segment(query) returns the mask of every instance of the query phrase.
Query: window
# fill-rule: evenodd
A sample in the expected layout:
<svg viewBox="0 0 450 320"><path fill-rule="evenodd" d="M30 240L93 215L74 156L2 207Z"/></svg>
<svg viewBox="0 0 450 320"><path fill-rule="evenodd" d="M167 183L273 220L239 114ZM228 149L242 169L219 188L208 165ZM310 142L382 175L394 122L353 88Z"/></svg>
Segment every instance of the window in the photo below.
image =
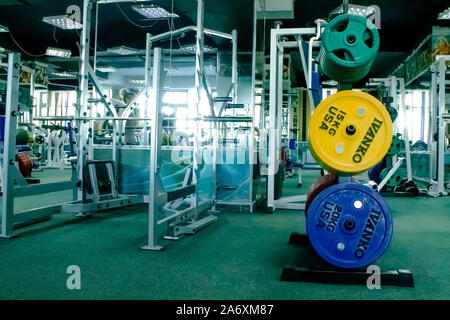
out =
<svg viewBox="0 0 450 320"><path fill-rule="evenodd" d="M424 141L428 143L429 121L430 110L429 105L429 92L425 90L408 90L405 97L406 111L405 107L400 105L400 114L396 121L399 133L403 134L404 128L407 127L409 138L413 144L414 143L419 140Z"/></svg>

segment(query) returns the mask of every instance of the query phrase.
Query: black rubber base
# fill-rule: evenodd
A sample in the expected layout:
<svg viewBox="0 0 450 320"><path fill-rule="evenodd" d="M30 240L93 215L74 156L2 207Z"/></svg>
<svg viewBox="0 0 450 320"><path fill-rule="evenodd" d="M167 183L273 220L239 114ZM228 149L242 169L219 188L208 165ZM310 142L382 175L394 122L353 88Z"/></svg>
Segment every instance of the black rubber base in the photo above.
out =
<svg viewBox="0 0 450 320"><path fill-rule="evenodd" d="M380 195L384 197L417 197L418 195L417 193L405 192L386 192L382 191L381 193L380 191Z"/></svg>
<svg viewBox="0 0 450 320"><path fill-rule="evenodd" d="M333 284L350 284L367 285L368 276L372 276L363 270L349 270L329 268L318 268L289 265L289 266L284 267L281 276L281 281L298 282L309 282ZM380 286L414 287L414 281L411 271L403 269L398 270L383 272L380 275ZM289 244L293 244L303 246L310 246L309 238L307 236L296 233L292 233L289 240Z"/></svg>
<svg viewBox="0 0 450 320"><path fill-rule="evenodd" d="M36 184L40 183L40 179L27 178L26 181L30 184Z"/></svg>

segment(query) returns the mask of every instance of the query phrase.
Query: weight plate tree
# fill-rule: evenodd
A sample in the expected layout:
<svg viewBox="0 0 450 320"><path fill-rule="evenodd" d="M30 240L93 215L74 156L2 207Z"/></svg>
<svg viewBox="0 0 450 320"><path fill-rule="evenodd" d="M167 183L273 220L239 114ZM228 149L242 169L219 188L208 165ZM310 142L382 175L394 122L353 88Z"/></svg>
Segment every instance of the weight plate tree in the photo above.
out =
<svg viewBox="0 0 450 320"><path fill-rule="evenodd" d="M360 269L373 263L385 252L392 238L393 222L389 208L379 193L366 186L353 182L351 176L365 171L379 164L378 176L384 168L382 160L391 148L393 133L391 116L385 106L376 98L366 93L352 90L344 90L330 96L319 104L311 117L309 127L309 144L311 153L319 164L331 173L317 180L308 195L306 209L306 229L311 244L320 257L336 267L347 269ZM379 35L374 25L363 17L343 14L330 21L324 30L319 59L322 71L329 77L342 83L352 83L358 81L367 75L378 51L379 43Z"/></svg>

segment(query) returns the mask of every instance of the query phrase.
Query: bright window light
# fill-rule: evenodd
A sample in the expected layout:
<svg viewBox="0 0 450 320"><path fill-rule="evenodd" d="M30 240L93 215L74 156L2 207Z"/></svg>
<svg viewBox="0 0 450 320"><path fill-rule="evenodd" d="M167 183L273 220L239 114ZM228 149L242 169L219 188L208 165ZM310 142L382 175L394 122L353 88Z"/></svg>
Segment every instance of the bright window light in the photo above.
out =
<svg viewBox="0 0 450 320"><path fill-rule="evenodd" d="M113 53L120 55L131 55L139 53L140 51L137 49L124 46L118 46L120 47L115 47L107 49L108 52Z"/></svg>
<svg viewBox="0 0 450 320"><path fill-rule="evenodd" d="M450 7L443 11L444 12L439 13L438 18L440 20L450 20Z"/></svg>
<svg viewBox="0 0 450 320"><path fill-rule="evenodd" d="M189 45L181 46L180 49L187 52L191 53L195 53L196 51L196 44L193 44ZM203 47L203 51L206 52L211 52L215 50L216 49L205 45Z"/></svg>
<svg viewBox="0 0 450 320"><path fill-rule="evenodd" d="M77 77L75 74L67 72L52 72L51 75L56 77L59 78L68 78L73 79Z"/></svg>
<svg viewBox="0 0 450 320"><path fill-rule="evenodd" d="M47 56L51 56L65 58L70 58L72 53L70 50L61 49L57 48L48 47L46 53Z"/></svg>
<svg viewBox="0 0 450 320"><path fill-rule="evenodd" d="M178 72L179 70L179 68L175 66L171 65L166 66L164 67L164 71L169 72Z"/></svg>
<svg viewBox="0 0 450 320"><path fill-rule="evenodd" d="M188 109L186 108L177 108L176 113L176 119L177 117L176 125L177 129L184 131L187 135L189 135L193 133L194 124L193 121L190 121L186 120L188 115Z"/></svg>
<svg viewBox="0 0 450 320"><path fill-rule="evenodd" d="M5 33L9 32L9 30L6 26L0 25L0 33Z"/></svg>
<svg viewBox="0 0 450 320"><path fill-rule="evenodd" d="M162 102L165 103L174 105L178 105L183 104L183 105L187 104L187 93L185 92L166 92L163 97Z"/></svg>
<svg viewBox="0 0 450 320"><path fill-rule="evenodd" d="M172 13L169 12L163 8L154 4L151 4L147 5L135 5L131 7L137 12L149 19L161 19L174 18L178 18L179 16L178 14Z"/></svg>
<svg viewBox="0 0 450 320"><path fill-rule="evenodd" d="M134 84L145 85L145 80L142 80L134 79L129 81Z"/></svg>
<svg viewBox="0 0 450 320"><path fill-rule="evenodd" d="M104 73L109 73L116 72L116 69L112 67L97 67L96 70L97 70Z"/></svg>
<svg viewBox="0 0 450 320"><path fill-rule="evenodd" d="M174 112L174 108L169 106L163 106L161 110L162 113L168 116L169 116L173 115L175 111Z"/></svg>
<svg viewBox="0 0 450 320"><path fill-rule="evenodd" d="M44 17L42 21L49 24L65 30L82 29L83 25L75 20L68 17L68 15L60 15L58 16L54 16Z"/></svg>
<svg viewBox="0 0 450 320"><path fill-rule="evenodd" d="M209 102L205 91L203 89L201 92L201 96L199 106L199 114L203 116L207 116L211 115L211 112ZM196 104L197 98L197 93L195 89L190 89L188 92L188 104L189 114L196 114L197 112L197 108Z"/></svg>

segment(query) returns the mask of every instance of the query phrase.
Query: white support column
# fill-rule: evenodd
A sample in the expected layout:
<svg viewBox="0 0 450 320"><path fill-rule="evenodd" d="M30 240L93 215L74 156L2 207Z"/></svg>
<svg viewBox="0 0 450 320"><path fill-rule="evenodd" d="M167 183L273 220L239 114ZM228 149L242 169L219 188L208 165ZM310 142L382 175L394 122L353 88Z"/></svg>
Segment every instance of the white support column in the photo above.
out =
<svg viewBox="0 0 450 320"><path fill-rule="evenodd" d="M249 154L248 152L249 166L249 202L251 203L250 208L250 212L253 212L253 186L254 172L253 168L257 163L258 158L257 155L257 150L255 150L255 111L256 69L256 63L257 41L257 1L259 0L254 0L253 13L253 23L252 46L252 67L251 90L250 115L253 119L251 124L250 135L248 142L248 146Z"/></svg>
<svg viewBox="0 0 450 320"><path fill-rule="evenodd" d="M403 120L404 125L403 138L405 142L405 153L407 172L407 177L408 181L413 181L412 174L411 153L410 148L410 144L407 122L407 116L408 112L406 104L406 94L404 78L399 78L399 91L400 97L402 102L401 102L403 110L403 116L404 122Z"/></svg>
<svg viewBox="0 0 450 320"><path fill-rule="evenodd" d="M204 67L203 63L204 33L204 0L197 0L197 23L196 46L196 61L195 78L196 100L196 108L197 114L196 116L200 116L199 107L201 99L202 87L202 79ZM198 138L200 135L200 130L197 121L195 127L195 132L193 154L193 170L194 183L198 184L199 178L199 172L198 168L199 161L198 157L199 147L199 143ZM196 188L195 201L195 207L198 207L198 188ZM211 111L212 115L215 113Z"/></svg>
<svg viewBox="0 0 450 320"><path fill-rule="evenodd" d="M159 235L158 230L159 209L158 198L156 187L156 182L158 171L159 162L160 134L159 130L160 114L160 98L162 85L161 80L161 58L162 60L161 48L155 48L154 51L153 76L153 93L150 105L147 106L151 109L151 140L150 155L149 178L149 192L148 239L148 244L141 249L148 250L159 251L164 248L158 244Z"/></svg>
<svg viewBox="0 0 450 320"><path fill-rule="evenodd" d="M78 111L78 117L87 117L87 109L89 89L88 85L89 81L89 61L91 18L92 8L92 4L90 0L84 0L83 7L83 28L80 41L81 49L81 64L80 71L81 81L80 88L81 92L80 103ZM86 134L87 128L85 120L78 120L78 157L77 162L78 180L82 182L78 190L78 200L82 200L83 194L83 169L86 159Z"/></svg>
<svg viewBox="0 0 450 320"><path fill-rule="evenodd" d="M439 194L446 195L444 179L445 179L445 126L444 115L446 111L446 101L445 97L446 93L446 69L447 71L446 61L450 60L443 57L438 58L438 81L439 85L438 100L438 105L437 109L438 113L438 135L437 148L438 152L437 157L437 180L438 184L437 186L437 190Z"/></svg>
<svg viewBox="0 0 450 320"><path fill-rule="evenodd" d="M433 145L434 136L438 131L437 124L438 120L438 101L437 97L438 83L437 85L438 71L436 68L437 64L435 62L430 68L432 73L431 76L430 101L430 122L429 127L430 127L428 139L428 151L430 152L429 171L429 177L427 177L431 183L433 181L437 178L436 177L433 170L434 165L437 161L436 154L433 149L432 145Z"/></svg>
<svg viewBox="0 0 450 320"><path fill-rule="evenodd" d="M8 238L14 235L13 227L14 225L14 184L16 167L16 142L18 109L19 86L20 70L20 55L16 53L9 53L8 58L7 91L6 99L4 143L3 160L2 190L3 194L2 199L2 211L1 232L0 237Z"/></svg>
<svg viewBox="0 0 450 320"><path fill-rule="evenodd" d="M270 121L269 130L269 144L268 165L267 180L268 185L267 192L267 204L269 208L275 209L274 199L275 175L278 169L278 160L277 155L278 141L277 139L278 135L276 131L278 130L277 125L277 110L278 96L279 92L278 87L277 71L278 65L278 36L275 28L271 30L270 49L270 89L269 112Z"/></svg>
<svg viewBox="0 0 450 320"><path fill-rule="evenodd" d="M146 98L146 105L147 107L145 113L145 117L150 118L150 110L149 105L151 82L150 84L151 78L151 50L152 46L151 35L152 34L148 33L146 35L146 45L145 68L145 88L146 92L144 93ZM144 145L149 145L149 130L148 121L145 122L144 131Z"/></svg>
<svg viewBox="0 0 450 320"><path fill-rule="evenodd" d="M237 103L238 85L238 59L237 55L238 47L238 34L237 30L233 30L232 33L232 76L233 92L232 96L233 100L233 103Z"/></svg>

